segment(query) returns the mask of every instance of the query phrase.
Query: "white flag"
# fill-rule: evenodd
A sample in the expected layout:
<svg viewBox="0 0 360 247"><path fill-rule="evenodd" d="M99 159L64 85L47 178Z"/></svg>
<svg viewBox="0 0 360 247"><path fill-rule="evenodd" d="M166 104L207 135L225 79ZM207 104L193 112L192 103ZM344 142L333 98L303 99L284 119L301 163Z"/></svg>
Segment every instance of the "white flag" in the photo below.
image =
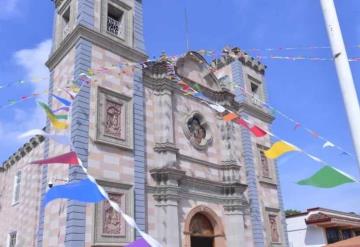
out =
<svg viewBox="0 0 360 247"><path fill-rule="evenodd" d="M328 141L326 141L323 146L323 148L331 147L335 147L336 146L332 143Z"/></svg>

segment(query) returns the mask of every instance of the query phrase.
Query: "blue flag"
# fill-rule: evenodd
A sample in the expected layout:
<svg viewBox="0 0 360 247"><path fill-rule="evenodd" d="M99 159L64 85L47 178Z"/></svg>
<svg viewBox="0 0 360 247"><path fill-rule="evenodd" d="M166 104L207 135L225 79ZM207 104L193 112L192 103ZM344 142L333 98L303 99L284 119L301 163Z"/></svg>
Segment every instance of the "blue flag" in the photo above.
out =
<svg viewBox="0 0 360 247"><path fill-rule="evenodd" d="M67 199L90 203L96 203L106 199L101 193L96 185L90 179L85 179L80 181L63 185L53 186L46 194L43 201L45 207L49 202L58 199Z"/></svg>
<svg viewBox="0 0 360 247"><path fill-rule="evenodd" d="M64 105L66 106L70 106L71 105L71 101L68 100L64 98L58 96L54 94L51 95Z"/></svg>

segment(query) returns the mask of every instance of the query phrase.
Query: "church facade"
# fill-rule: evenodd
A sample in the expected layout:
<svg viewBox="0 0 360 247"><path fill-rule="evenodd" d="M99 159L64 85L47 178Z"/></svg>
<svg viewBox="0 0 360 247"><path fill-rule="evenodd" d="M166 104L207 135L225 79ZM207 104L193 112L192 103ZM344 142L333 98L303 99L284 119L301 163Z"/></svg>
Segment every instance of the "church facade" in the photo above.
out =
<svg viewBox="0 0 360 247"><path fill-rule="evenodd" d="M288 246L277 167L274 161L266 159L263 152L272 144L269 136L255 138L248 130L232 122L227 122L199 98L184 93L172 75L176 75L189 85L195 85L206 97L265 129L269 129L274 118L261 102L266 101L265 66L237 48L228 50L210 65L199 52L188 52L175 61L164 54L156 61L148 62L143 67L139 63L147 60L143 37L142 0L55 0L53 47L47 65L50 71L49 105L54 109L62 106L51 96L51 92L66 97L63 89L83 73L94 72L91 82L82 87L72 106L70 134L74 149L89 171L128 215L133 217L138 226L156 239L165 247L239 247ZM59 164L48 166L29 165L29 162L62 154L70 151L70 147L58 144L41 136L35 136L5 161L0 169L0 247L24 246L55 247L125 246L140 236L105 202L94 205L64 200L52 201L45 209L40 202L51 184L58 185L82 179L85 175L80 167ZM249 97L233 85L238 85L255 97ZM48 132L56 132L48 121L46 128Z"/></svg>

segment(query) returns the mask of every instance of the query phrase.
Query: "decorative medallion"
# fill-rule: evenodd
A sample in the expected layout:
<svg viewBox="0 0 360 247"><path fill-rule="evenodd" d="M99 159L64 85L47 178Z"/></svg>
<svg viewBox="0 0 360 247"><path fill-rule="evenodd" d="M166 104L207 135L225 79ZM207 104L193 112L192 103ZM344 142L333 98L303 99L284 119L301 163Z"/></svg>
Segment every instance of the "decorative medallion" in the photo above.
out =
<svg viewBox="0 0 360 247"><path fill-rule="evenodd" d="M208 124L200 113L196 112L195 112L185 117L185 122L183 128L185 136L187 137L194 147L200 150L204 150L205 149L210 145L212 141L212 137L210 129Z"/></svg>

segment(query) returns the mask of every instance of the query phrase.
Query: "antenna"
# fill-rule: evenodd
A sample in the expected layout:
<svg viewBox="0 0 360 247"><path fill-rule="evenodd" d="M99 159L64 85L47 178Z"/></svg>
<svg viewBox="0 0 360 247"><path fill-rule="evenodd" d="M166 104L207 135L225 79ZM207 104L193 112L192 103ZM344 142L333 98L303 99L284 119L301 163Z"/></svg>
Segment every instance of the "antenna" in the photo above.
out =
<svg viewBox="0 0 360 247"><path fill-rule="evenodd" d="M189 34L188 19L186 4L185 2L184 16L185 18L185 31L186 47L187 51L191 50L190 49L189 40Z"/></svg>

